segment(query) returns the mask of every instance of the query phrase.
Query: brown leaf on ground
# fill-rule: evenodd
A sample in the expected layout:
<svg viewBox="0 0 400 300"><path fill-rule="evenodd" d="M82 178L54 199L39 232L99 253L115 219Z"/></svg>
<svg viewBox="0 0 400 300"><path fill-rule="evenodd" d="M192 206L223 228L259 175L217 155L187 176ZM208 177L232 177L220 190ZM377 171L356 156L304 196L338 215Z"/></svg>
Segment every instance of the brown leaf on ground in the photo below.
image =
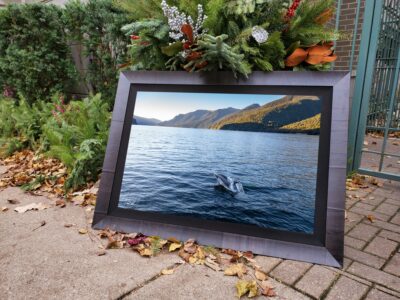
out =
<svg viewBox="0 0 400 300"><path fill-rule="evenodd" d="M60 206L58 207L64 208L66 205L65 201L61 199L58 199L56 202L56 206Z"/></svg>
<svg viewBox="0 0 400 300"><path fill-rule="evenodd" d="M261 270L260 269L256 269L255 272L255 276L258 280L263 281L267 280L268 278L267 274Z"/></svg>
<svg viewBox="0 0 400 300"><path fill-rule="evenodd" d="M189 262L189 260L191 256L192 255L188 253L183 249L185 248L181 248L178 254L184 261Z"/></svg>
<svg viewBox="0 0 400 300"><path fill-rule="evenodd" d="M182 246L182 244L180 243L171 243L169 246L169 252L172 252L177 250L181 248Z"/></svg>
<svg viewBox="0 0 400 300"><path fill-rule="evenodd" d="M69 228L74 226L77 224L68 223L63 225L65 226L63 227Z"/></svg>
<svg viewBox="0 0 400 300"><path fill-rule="evenodd" d="M31 210L40 210L38 211L44 210L50 207L50 206L46 204L39 202L41 203L32 203L24 206L18 207L17 206L14 210L19 213L24 213Z"/></svg>
<svg viewBox="0 0 400 300"><path fill-rule="evenodd" d="M368 220L372 223L374 223L375 219L376 219L375 216L371 215L368 215L366 216Z"/></svg>
<svg viewBox="0 0 400 300"><path fill-rule="evenodd" d="M204 264L208 267L214 270L215 271L221 271L221 269L218 263L217 263L208 257L205 260Z"/></svg>
<svg viewBox="0 0 400 300"><path fill-rule="evenodd" d="M10 209L8 207L4 206L5 207L1 207L1 211L4 212L8 211Z"/></svg>
<svg viewBox="0 0 400 300"><path fill-rule="evenodd" d="M237 276L240 278L242 278L244 274L248 273L247 272L247 269L245 265L243 263L240 263L232 265L225 269L224 274L224 275L231 276Z"/></svg>
<svg viewBox="0 0 400 300"><path fill-rule="evenodd" d="M254 257L254 255L252 251L245 251L247 252L243 252L243 256L247 258L253 259Z"/></svg>
<svg viewBox="0 0 400 300"><path fill-rule="evenodd" d="M104 250L100 250L95 254L98 256L102 256L106 255L106 251Z"/></svg>
<svg viewBox="0 0 400 300"><path fill-rule="evenodd" d="M8 203L13 205L20 204L20 201L15 199L8 199L7 201Z"/></svg>
<svg viewBox="0 0 400 300"><path fill-rule="evenodd" d="M201 246L198 246L195 254L189 257L189 263L192 264L204 264L205 262L205 255L204 251Z"/></svg>
<svg viewBox="0 0 400 300"><path fill-rule="evenodd" d="M194 239L189 239L189 240L185 242L184 247L184 251L185 251L190 254L192 254L196 253L197 249L197 246Z"/></svg>
<svg viewBox="0 0 400 300"><path fill-rule="evenodd" d="M109 241L109 242L106 247L106 249L120 249L124 248L125 242L123 241L113 240L115 241Z"/></svg>
<svg viewBox="0 0 400 300"><path fill-rule="evenodd" d="M248 294L246 295L250 298L256 297L258 294L258 290L257 283L254 279L254 281L250 281L240 280L236 283L237 295L240 298L245 295Z"/></svg>
<svg viewBox="0 0 400 300"><path fill-rule="evenodd" d="M140 244L134 248L141 256L149 257L153 256L153 252L152 249L149 248L144 246L143 244Z"/></svg>
<svg viewBox="0 0 400 300"><path fill-rule="evenodd" d="M164 269L161 271L161 275L172 275L175 271L174 267L173 269Z"/></svg>
<svg viewBox="0 0 400 300"><path fill-rule="evenodd" d="M88 233L88 230L84 228L82 228L78 230L79 234L83 234L81 235L86 234Z"/></svg>
<svg viewBox="0 0 400 300"><path fill-rule="evenodd" d="M275 287L269 282L267 281L262 281L260 285L261 285L261 294L267 297L274 297L276 296L276 292L274 290Z"/></svg>
<svg viewBox="0 0 400 300"><path fill-rule="evenodd" d="M172 243L181 244L181 243L182 242L177 239L173 237L170 237L166 239L168 240L168 241Z"/></svg>

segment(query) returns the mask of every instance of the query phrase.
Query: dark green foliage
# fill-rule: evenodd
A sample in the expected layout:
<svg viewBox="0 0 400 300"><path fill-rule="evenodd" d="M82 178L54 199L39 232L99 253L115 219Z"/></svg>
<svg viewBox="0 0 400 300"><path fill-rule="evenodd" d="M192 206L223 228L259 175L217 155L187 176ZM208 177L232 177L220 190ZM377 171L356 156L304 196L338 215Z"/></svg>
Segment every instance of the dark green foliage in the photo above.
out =
<svg viewBox="0 0 400 300"><path fill-rule="evenodd" d="M132 35L138 35L140 38L134 42L130 47L131 61L133 70L150 70L154 69L158 70L162 70L166 69L166 61L168 60L168 56L163 53L162 46L168 43L169 31L169 26L163 22L165 21L154 19L144 19L144 20L132 23L123 27L122 29L127 36Z"/></svg>
<svg viewBox="0 0 400 300"><path fill-rule="evenodd" d="M24 96L30 105L39 99L48 99L48 96L57 91L63 91L70 83L75 73L63 28L62 17L62 10L54 5L30 4L22 5L9 5L5 8L0 10L0 92L7 86Z"/></svg>
<svg viewBox="0 0 400 300"><path fill-rule="evenodd" d="M89 58L88 70L84 79L91 88L93 93L101 93L105 101L109 104L109 108L112 109L115 96L119 70L119 67L129 62L127 51L127 46L129 43L129 38L122 32L121 27L129 22L127 14L121 10L113 6L112 0L90 0L84 3L79 0L69 1L64 10L64 20L69 39L76 42L83 44L84 51L84 55Z"/></svg>
<svg viewBox="0 0 400 300"><path fill-rule="evenodd" d="M58 116L50 119L43 127L43 139L48 146L47 155L58 159L64 163L68 169L70 174L66 182L66 189L74 189L88 181L95 180L101 169L101 165L103 161L108 134L108 130L110 121L110 115L107 104L98 95L81 101L74 101L69 104L64 113L58 114Z"/></svg>
<svg viewBox="0 0 400 300"><path fill-rule="evenodd" d="M228 37L227 35L223 35L215 37L210 35L204 35L203 39L198 41L198 46L195 50L203 53L202 57L198 60L189 63L184 67L186 68L194 70L197 64L202 64L203 62L207 62L207 65L202 69L206 71L217 70L230 70L236 75L238 73L242 75L246 76L251 73L251 69L247 62L243 61L244 55L238 53L232 48L224 42Z"/></svg>
<svg viewBox="0 0 400 300"><path fill-rule="evenodd" d="M35 149L40 147L40 139L42 132L42 127L52 115L53 104L42 101L36 101L30 106L25 98L21 97L18 102L10 99L0 99L0 116L1 120L0 125L0 156L7 156L18 150L25 148ZM58 98L57 94L54 98Z"/></svg>
<svg viewBox="0 0 400 300"><path fill-rule="evenodd" d="M289 24L282 37L284 41L287 45L291 45L292 43L299 42L301 46L311 46L319 43L322 41L333 41L338 39L338 33L334 31L326 29L324 25L316 23L316 18L329 9L333 9L334 0L328 0L324 1L305 1L301 2L296 14Z"/></svg>
<svg viewBox="0 0 400 300"><path fill-rule="evenodd" d="M16 151L28 148L45 153L50 157L56 158L63 162L68 169L69 175L65 184L66 189L74 189L92 180L96 180L103 162L111 114L108 111L108 104L102 100L100 94L81 101L74 101L65 106L61 98L58 94L53 97L53 104L38 100L30 107L22 97L18 103L9 99L0 99L0 116L2 120L0 124L0 156L6 156L11 155Z"/></svg>

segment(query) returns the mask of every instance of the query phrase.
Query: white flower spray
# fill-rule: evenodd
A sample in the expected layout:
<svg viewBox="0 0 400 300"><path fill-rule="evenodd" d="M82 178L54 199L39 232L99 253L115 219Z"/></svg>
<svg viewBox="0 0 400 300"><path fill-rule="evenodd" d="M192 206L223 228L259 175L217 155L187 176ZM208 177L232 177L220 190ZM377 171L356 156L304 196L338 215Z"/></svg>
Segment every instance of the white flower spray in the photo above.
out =
<svg viewBox="0 0 400 300"><path fill-rule="evenodd" d="M171 30L169 34L170 38L171 38L177 41L181 40L184 36L181 30L183 25L188 24L192 27L193 31L193 35L195 39L202 33L207 32L203 28L204 21L208 18L204 13L203 7L200 3L198 6L198 17L195 24L191 16L187 16L184 12L180 12L178 8L175 6L170 7L166 2L166 0L162 0L161 5L164 15L168 20L168 24Z"/></svg>

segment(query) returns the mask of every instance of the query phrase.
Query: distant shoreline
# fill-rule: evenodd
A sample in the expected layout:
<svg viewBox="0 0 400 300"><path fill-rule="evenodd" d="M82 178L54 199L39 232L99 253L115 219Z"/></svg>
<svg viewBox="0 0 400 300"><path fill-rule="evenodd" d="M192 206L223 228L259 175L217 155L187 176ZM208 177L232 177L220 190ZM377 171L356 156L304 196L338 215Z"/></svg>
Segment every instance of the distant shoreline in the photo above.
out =
<svg viewBox="0 0 400 300"><path fill-rule="evenodd" d="M269 133L295 134L316 135L320 135L320 131L319 129L315 130L316 129L310 130L306 130L284 129L278 129L280 128L275 129L253 130L247 130L223 129L201 128L191 127L169 126L152 125L136 124L132 124L132 126L141 126L150 127L171 128L192 129L208 130L217 131L227 131L248 132Z"/></svg>

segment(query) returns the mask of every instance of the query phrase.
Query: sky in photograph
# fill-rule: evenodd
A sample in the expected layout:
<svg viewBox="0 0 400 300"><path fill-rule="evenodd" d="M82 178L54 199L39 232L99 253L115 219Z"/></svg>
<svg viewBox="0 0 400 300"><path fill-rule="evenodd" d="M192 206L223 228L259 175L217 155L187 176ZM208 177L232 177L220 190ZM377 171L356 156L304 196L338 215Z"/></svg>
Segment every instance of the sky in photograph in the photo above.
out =
<svg viewBox="0 0 400 300"><path fill-rule="evenodd" d="M146 118L154 118L163 121L171 120L172 119L179 114L185 114L199 109L210 110L214 110L231 107L241 109L253 104L263 105L283 97L282 95L263 95L241 94L224 94L202 93L177 93L155 92L138 92L135 107L134 115Z"/></svg>

